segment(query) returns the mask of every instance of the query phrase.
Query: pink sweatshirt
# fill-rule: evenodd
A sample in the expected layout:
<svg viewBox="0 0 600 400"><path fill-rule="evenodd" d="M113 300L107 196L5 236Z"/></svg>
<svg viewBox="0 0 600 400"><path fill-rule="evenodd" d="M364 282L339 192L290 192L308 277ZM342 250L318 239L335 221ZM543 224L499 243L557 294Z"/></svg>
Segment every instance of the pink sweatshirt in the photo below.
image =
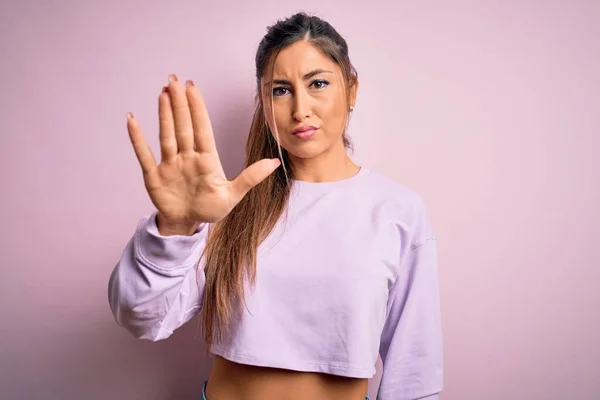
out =
<svg viewBox="0 0 600 400"><path fill-rule="evenodd" d="M378 399L385 400L437 399L442 388L443 368L436 242L422 199L417 193L373 171L363 168L355 176L341 181L318 183L294 181L287 212L283 214L270 236L259 246L256 286L246 285L246 304L232 332L223 342L211 346L211 352L234 362L294 370L319 372L357 378L373 378L377 356L382 358L383 370ZM141 220L110 277L108 290L110 306L117 322L137 338L155 341L167 338L199 312L205 275L194 267L205 245L208 225L202 224L193 236L162 236L158 233L154 213Z"/></svg>

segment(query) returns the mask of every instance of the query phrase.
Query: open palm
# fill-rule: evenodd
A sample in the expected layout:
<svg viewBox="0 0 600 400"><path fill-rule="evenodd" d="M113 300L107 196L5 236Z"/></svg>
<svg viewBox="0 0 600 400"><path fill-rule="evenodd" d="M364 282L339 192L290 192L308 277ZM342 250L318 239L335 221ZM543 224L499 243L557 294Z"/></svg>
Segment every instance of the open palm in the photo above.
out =
<svg viewBox="0 0 600 400"><path fill-rule="evenodd" d="M210 119L203 98L198 90L190 80L184 85L171 74L168 87L164 89L159 98L159 136L162 161L158 164L135 118L129 113L127 127L134 150L142 169L146 189L162 220L166 223L174 225L219 221L227 215L251 189L273 172L280 164L279 159L263 159L249 166L231 182L226 177L216 147Z"/></svg>

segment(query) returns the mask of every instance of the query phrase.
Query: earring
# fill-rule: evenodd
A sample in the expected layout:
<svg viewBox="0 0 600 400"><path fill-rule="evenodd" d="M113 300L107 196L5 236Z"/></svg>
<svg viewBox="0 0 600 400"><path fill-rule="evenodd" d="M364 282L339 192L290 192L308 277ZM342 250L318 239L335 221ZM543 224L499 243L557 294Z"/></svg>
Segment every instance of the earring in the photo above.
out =
<svg viewBox="0 0 600 400"><path fill-rule="evenodd" d="M350 106L349 111L352 112L353 112L354 108L354 106Z"/></svg>

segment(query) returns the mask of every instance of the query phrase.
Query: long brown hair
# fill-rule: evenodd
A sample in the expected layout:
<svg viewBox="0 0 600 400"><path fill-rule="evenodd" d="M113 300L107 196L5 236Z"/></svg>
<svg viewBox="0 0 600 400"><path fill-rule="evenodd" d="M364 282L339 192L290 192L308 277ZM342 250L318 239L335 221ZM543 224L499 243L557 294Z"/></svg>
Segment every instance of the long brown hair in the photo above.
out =
<svg viewBox="0 0 600 400"><path fill-rule="evenodd" d="M347 44L340 34L327 22L315 16L298 13L269 27L267 33L259 44L255 60L257 85L256 105L246 145L245 167L265 158L279 157L283 165L249 192L224 219L212 225L207 244L201 258L205 257L204 273L205 281L200 318L207 352L213 342L220 343L244 300L244 284L246 280L253 284L256 278L256 260L258 247L269 234L286 209L294 173L289 161L288 153L279 146L277 127L273 135L267 124L261 89L261 79L264 75L271 82L270 89L271 113L273 113L272 100L272 78L275 59L281 50L299 40L305 40L312 43L340 66L346 87L346 99L357 78L357 74L349 59ZM352 146L344 128L343 139L346 149ZM349 122L346 115L346 129Z"/></svg>

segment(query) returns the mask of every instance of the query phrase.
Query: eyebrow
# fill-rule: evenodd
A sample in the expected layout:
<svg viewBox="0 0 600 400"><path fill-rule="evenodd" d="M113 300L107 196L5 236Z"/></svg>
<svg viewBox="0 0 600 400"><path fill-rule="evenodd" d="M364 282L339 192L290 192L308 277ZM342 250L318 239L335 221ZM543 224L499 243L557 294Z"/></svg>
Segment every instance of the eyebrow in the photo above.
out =
<svg viewBox="0 0 600 400"><path fill-rule="evenodd" d="M317 69L310 72L309 72L303 76L303 80L307 80L319 74L326 73L334 73L331 71L321 69ZM274 79L272 84L277 84L288 85L291 83L287 80L281 79ZM270 82L266 82L263 86L267 86Z"/></svg>

